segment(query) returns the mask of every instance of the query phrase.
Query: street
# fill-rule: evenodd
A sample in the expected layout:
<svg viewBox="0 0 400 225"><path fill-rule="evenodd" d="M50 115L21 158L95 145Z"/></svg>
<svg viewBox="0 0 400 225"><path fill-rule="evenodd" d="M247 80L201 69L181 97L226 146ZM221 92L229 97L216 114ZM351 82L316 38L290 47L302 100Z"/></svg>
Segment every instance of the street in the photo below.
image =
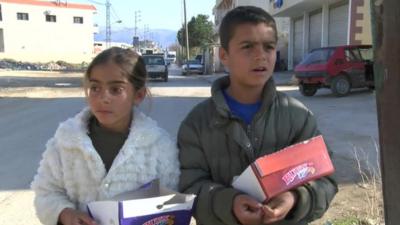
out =
<svg viewBox="0 0 400 225"><path fill-rule="evenodd" d="M0 165L0 225L40 224L36 218L33 207L33 193L28 189L36 170L47 140L53 135L59 123L79 112L85 105L84 95L80 88L80 75L69 75L64 79L55 78L50 75L39 78L34 77L14 75L12 71L4 72L0 76L0 146L1 150ZM378 137L375 100L374 94L366 90L356 90L348 96L343 98L335 98L329 90L321 90L313 97L302 97L295 86L284 86L291 77L287 74L276 73L275 79L279 89L300 100L314 112L321 130L336 159L335 163L337 170L336 176L341 184L354 183L359 180L358 172L354 167L354 151L365 153L369 163L376 163L375 143ZM172 65L169 82L155 81L149 82L151 95L140 107L144 112L152 117L175 138L179 124L193 106L210 95L210 84L218 75L192 76L184 77L180 75L180 70ZM40 78L49 82L38 82Z"/></svg>

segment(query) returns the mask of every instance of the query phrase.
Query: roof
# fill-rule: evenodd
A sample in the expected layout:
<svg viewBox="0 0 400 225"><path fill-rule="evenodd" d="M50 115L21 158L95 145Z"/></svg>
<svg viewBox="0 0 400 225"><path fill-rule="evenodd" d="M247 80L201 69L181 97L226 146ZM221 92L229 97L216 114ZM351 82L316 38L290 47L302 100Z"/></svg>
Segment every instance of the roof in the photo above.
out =
<svg viewBox="0 0 400 225"><path fill-rule="evenodd" d="M0 3L9 3L18 4L29 5L42 6L60 8L68 8L75 9L92 10L96 10L95 6L87 4L68 3L62 2L58 4L56 1L49 1L31 0L0 0Z"/></svg>

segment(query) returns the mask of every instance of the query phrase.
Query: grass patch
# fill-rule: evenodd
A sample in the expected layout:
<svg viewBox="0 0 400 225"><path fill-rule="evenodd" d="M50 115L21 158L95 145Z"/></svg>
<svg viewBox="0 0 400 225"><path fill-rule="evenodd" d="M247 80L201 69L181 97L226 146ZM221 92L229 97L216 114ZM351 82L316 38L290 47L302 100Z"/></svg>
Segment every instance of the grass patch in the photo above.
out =
<svg viewBox="0 0 400 225"><path fill-rule="evenodd" d="M366 225L366 223L359 219L354 217L350 217L348 218L336 219L330 223L329 222L325 225Z"/></svg>

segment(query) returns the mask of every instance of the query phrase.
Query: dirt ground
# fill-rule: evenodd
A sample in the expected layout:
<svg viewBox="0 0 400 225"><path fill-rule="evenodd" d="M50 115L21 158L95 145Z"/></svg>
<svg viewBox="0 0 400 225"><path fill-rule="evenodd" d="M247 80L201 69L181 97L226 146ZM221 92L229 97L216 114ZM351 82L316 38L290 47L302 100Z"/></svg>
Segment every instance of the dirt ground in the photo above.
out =
<svg viewBox="0 0 400 225"><path fill-rule="evenodd" d="M329 209L321 219L315 221L310 225L336 225L338 221L350 221L350 219L357 219L361 222L359 223L344 222L339 225L383 225L383 219L381 189L380 181L374 181L371 179L364 182L360 181L355 183L341 184L339 186L339 191L331 204Z"/></svg>
<svg viewBox="0 0 400 225"><path fill-rule="evenodd" d="M344 225L380 225L382 218L382 199L380 189L380 183L373 183L371 179L363 180L357 168L357 160L347 158L339 156L334 161L337 172L334 177L340 182L339 191L326 214L320 219L312 223L312 225L326 225L335 224L334 221L350 218L360 218L366 221L365 223L341 223ZM37 85L28 86L30 91L25 91L26 97L36 97L39 95L49 97L66 94L79 96L83 96L82 90L80 89L82 73L71 73L61 74L57 72L25 72L13 72L13 82L7 82L7 86L2 85L0 80L0 97L10 96L11 97L21 95L27 87L22 87L18 82L24 82L24 79L31 79L37 77L43 78L43 80L63 78L57 87L50 85L46 87L45 83L41 82ZM0 71L0 78L4 81L9 73L9 71ZM65 84L65 78L68 82L68 85Z"/></svg>

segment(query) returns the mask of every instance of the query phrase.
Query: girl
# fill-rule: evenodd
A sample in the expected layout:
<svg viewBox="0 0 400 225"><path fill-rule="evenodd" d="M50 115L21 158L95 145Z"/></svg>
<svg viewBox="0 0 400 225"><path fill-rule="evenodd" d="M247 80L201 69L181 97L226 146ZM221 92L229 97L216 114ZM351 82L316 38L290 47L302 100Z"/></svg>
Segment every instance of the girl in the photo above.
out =
<svg viewBox="0 0 400 225"><path fill-rule="evenodd" d="M104 51L94 58L87 70L84 81L84 87L88 106L75 116L60 124L53 138L49 140L37 173L32 184L32 188L35 192L35 198L34 202L37 214L42 223L54 225L60 223L65 225L80 224L96 224L94 220L89 217L86 211L86 204L92 201L104 200L126 191L133 190L158 177L163 185L176 190L179 174L179 165L176 145L169 137L166 131L157 126L157 123L133 107L141 103L146 95L146 71L143 59L131 50L114 47Z"/></svg>

